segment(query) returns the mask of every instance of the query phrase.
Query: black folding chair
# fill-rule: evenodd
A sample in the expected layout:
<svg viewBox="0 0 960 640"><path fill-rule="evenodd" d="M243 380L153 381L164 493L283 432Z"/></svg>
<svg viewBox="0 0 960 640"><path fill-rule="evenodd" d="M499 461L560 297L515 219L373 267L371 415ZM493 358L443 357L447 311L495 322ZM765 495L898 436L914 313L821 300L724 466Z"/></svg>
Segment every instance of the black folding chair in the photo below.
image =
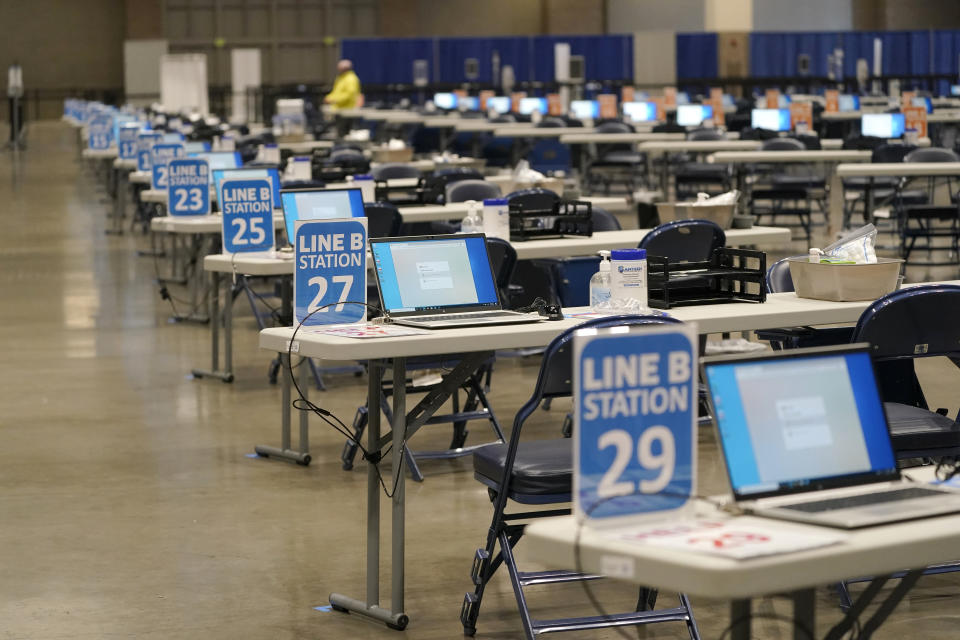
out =
<svg viewBox="0 0 960 640"><path fill-rule="evenodd" d="M518 568L513 551L523 534L525 525L515 523L538 518L570 514L569 507L506 514L508 500L518 504L541 506L570 503L572 491L572 441L566 438L521 442L521 433L525 422L545 398L570 397L573 367L572 336L577 329L658 324L677 322L673 317L619 316L592 320L566 331L553 340L545 351L533 394L516 415L509 443L489 446L474 452L474 477L487 488L494 505L492 522L488 530L485 547L477 549L471 572L474 590L465 595L460 618L466 635L474 636L485 588L501 564L506 566L512 582L526 639L531 640L539 633L562 631L578 631L615 626L641 625L659 622L684 622L691 639L696 640L700 637L688 598L680 593L678 607L655 610L657 592L641 587L636 612L536 621L529 611L524 590L528 586L592 580L603 577L566 570L523 572Z"/></svg>

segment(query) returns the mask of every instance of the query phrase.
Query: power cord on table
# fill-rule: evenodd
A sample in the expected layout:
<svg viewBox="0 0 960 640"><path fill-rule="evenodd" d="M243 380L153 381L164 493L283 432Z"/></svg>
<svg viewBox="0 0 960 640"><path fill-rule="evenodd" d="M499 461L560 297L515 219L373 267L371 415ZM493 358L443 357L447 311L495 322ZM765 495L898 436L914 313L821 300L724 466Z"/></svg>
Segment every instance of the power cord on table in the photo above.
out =
<svg viewBox="0 0 960 640"><path fill-rule="evenodd" d="M371 310L379 312L378 308L365 302L357 301L337 301L319 307L313 310L295 325L287 347L287 366L291 381L298 397L292 401L292 406L299 411L308 411L313 413L344 437L355 443L363 459L373 466L381 486L387 498L392 498L396 490L404 464L404 455L406 451L406 436L400 445L399 463L393 473L392 484L389 490L380 469L379 464L392 448L392 444L383 451L370 452L362 444L339 417L306 398L297 381L297 377L293 374L292 357L294 352L295 338L306 321L316 313L323 311L332 306L361 305ZM367 399L375 408L379 404L371 399Z"/></svg>

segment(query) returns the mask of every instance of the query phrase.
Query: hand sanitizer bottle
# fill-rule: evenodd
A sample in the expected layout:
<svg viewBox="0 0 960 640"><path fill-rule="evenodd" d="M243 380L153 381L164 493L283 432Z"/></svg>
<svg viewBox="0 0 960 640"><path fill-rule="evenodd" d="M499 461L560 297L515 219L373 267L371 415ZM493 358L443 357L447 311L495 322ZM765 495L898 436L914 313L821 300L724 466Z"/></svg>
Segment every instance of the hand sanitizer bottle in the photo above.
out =
<svg viewBox="0 0 960 640"><path fill-rule="evenodd" d="M590 305L594 310L598 310L599 304L610 301L611 295L611 272L610 251L603 250L599 251L602 259L599 265L599 270L591 278L589 283Z"/></svg>
<svg viewBox="0 0 960 640"><path fill-rule="evenodd" d="M461 226L461 233L478 233L483 232L483 222L480 213L481 209L479 203L470 199L466 203L468 211L467 216L462 219Z"/></svg>

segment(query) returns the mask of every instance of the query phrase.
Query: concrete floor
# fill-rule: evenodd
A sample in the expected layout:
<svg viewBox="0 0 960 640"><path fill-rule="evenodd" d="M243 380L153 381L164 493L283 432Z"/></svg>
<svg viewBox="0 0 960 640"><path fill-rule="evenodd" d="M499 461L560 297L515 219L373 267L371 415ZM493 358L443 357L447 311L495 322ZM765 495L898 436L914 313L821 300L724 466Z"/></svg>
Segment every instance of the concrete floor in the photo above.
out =
<svg viewBox="0 0 960 640"><path fill-rule="evenodd" d="M310 437L315 462L308 468L248 457L256 443L278 443L279 391L265 382L269 355L258 351L252 318L238 318L236 383L189 379L190 368L206 365L209 343L207 326L169 323L170 308L157 294L153 261L134 254L148 242L140 235L105 236L107 200L91 176L76 159L73 130L63 125L38 123L29 128L30 149L15 160L9 151L0 156L0 198L4 231L0 232L0 344L4 358L0 374L0 638L387 638L448 639L462 636L458 616L474 549L483 543L491 511L486 492L473 478L469 459L424 463L427 482L408 485L408 629L402 634L349 616L316 610L331 591L363 595L364 472L340 470L341 437L315 423ZM894 615L879 637L957 637L960 574L925 578ZM492 396L498 413L506 424L531 391L538 364L535 359L499 361ZM477 638L519 638L520 626L506 574L497 576L484 601ZM594 613L580 585L535 588L531 601L536 617ZM349 423L364 394L364 381L344 375L329 377L330 391L312 397ZM701 432L701 491L724 491L723 471L709 429ZM694 609L705 638L719 638L728 621L725 604L695 598ZM956 411L957 372L935 363L929 370L936 404ZM636 592L626 584L595 583L591 586L609 611L632 606ZM569 404L556 403L550 412L537 412L528 432L532 438L555 436ZM661 625L643 632L614 630L568 637L686 638L680 625ZM825 628L839 619L835 596L825 587L818 592L819 624ZM792 638L788 624L762 619L755 627L758 639ZM442 447L450 433L439 426L417 438L416 447ZM758 606L761 613L789 615L788 602L772 598ZM955 270L911 275L913 279L955 277ZM473 426L472 440L487 438L480 424ZM806 249L797 242L782 254Z"/></svg>

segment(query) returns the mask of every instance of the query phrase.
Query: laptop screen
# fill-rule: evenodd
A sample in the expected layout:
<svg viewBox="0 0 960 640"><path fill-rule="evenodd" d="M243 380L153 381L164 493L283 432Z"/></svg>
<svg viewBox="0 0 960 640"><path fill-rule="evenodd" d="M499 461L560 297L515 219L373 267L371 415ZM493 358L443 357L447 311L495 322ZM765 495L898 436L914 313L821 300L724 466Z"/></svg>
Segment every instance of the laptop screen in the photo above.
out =
<svg viewBox="0 0 960 640"><path fill-rule="evenodd" d="M271 182L273 194L273 205L274 209L281 208L280 187L280 182L278 170L272 167L268 168L215 169L212 171L213 177L213 184L215 185L217 202L222 202L222 185L225 180L237 180L266 178Z"/></svg>
<svg viewBox="0 0 960 640"><path fill-rule="evenodd" d="M371 250L384 308L388 314L416 314L422 312L464 311L500 308L496 286L486 247L485 237L481 234L465 234L454 236L430 236L422 238L403 238L371 241Z"/></svg>
<svg viewBox="0 0 960 640"><path fill-rule="evenodd" d="M188 157L194 157L204 159L207 161L210 171L210 184L213 184L213 171L219 169L233 169L242 166L242 160L239 152L233 151L218 151L216 152L202 152L188 153Z"/></svg>
<svg viewBox="0 0 960 640"><path fill-rule="evenodd" d="M739 360L704 361L704 371L733 494L739 498L752 498L859 483L863 481L896 477L895 458L869 352L863 348L779 355Z"/></svg>
<svg viewBox="0 0 960 640"><path fill-rule="evenodd" d="M751 128L756 129L763 129L773 131L789 131L791 122L789 109L753 109L751 112Z"/></svg>
<svg viewBox="0 0 960 640"><path fill-rule="evenodd" d="M870 136L888 139L899 138L905 133L905 119L903 113L895 113L891 114L883 113L872 113L861 115L861 134L864 136Z"/></svg>
<svg viewBox="0 0 960 640"><path fill-rule="evenodd" d="M677 116L677 124L683 126L697 126L701 125L703 121L712 117L712 107L704 105L684 104L680 104L677 108L676 114Z"/></svg>
<svg viewBox="0 0 960 640"><path fill-rule="evenodd" d="M295 224L297 220L309 220L363 217L365 213L361 190L357 188L349 189L316 189L281 191L281 200L284 218L286 235L289 244L293 245L295 234Z"/></svg>
<svg viewBox="0 0 960 640"><path fill-rule="evenodd" d="M576 119L597 119L599 116L599 103L594 100L574 100L570 102L570 112Z"/></svg>

